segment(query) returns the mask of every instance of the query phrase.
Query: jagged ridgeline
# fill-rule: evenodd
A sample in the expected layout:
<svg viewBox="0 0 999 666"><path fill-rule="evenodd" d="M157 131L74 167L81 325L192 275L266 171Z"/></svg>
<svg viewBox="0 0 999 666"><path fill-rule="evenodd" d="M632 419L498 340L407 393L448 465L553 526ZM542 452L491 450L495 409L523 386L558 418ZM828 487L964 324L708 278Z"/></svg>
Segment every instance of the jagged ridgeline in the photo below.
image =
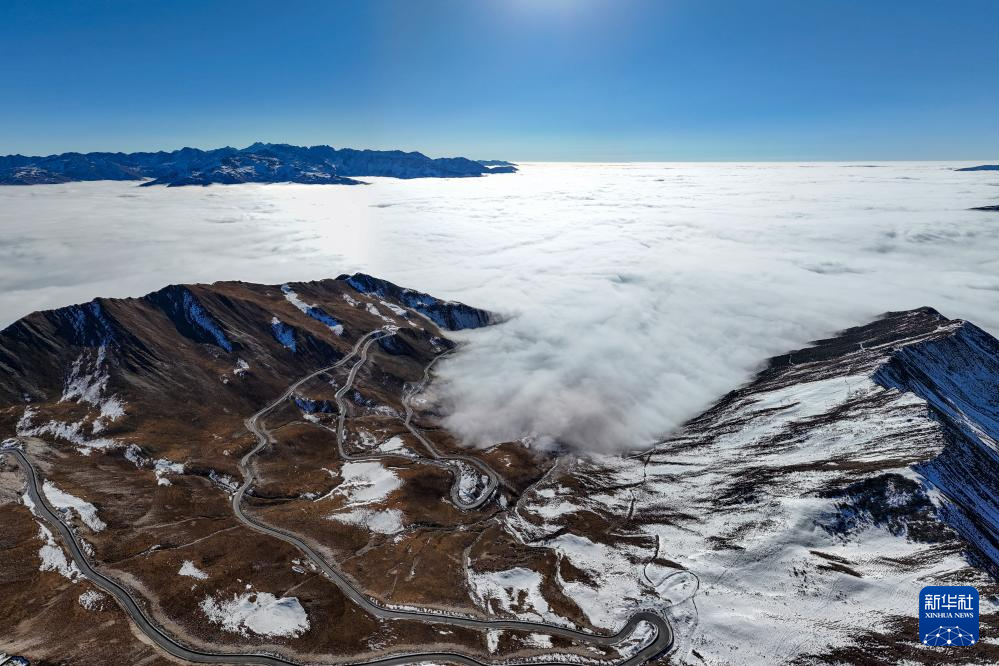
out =
<svg viewBox="0 0 999 666"><path fill-rule="evenodd" d="M439 331L485 326L495 320L492 314L457 302L445 301L361 273L323 281L272 286L224 281L210 285L173 285L139 298L104 299L29 315L0 332L0 397L8 404L64 403L69 389L84 376L89 385L75 390L82 402L92 402L99 410L115 392L130 393L133 400L165 399L225 400L231 391L219 393L219 379L243 382L251 397L268 395L272 378L275 387L287 377L337 361L361 335L385 326L398 330L382 347L393 354L432 358L435 348L448 344ZM87 442L84 430L89 423L68 423L58 429L73 440Z"/></svg>
<svg viewBox="0 0 999 666"><path fill-rule="evenodd" d="M96 152L90 153L67 153L45 156L0 155L0 184L25 185L104 180L129 181L145 180L144 185L184 186L189 185L289 182L307 184L361 184L362 177L426 178L476 177L491 173L511 173L517 169L508 162L472 160L462 157L432 159L418 152L336 149L329 146L306 147L259 142L242 149L228 147L210 150L187 148L174 151L123 153Z"/></svg>

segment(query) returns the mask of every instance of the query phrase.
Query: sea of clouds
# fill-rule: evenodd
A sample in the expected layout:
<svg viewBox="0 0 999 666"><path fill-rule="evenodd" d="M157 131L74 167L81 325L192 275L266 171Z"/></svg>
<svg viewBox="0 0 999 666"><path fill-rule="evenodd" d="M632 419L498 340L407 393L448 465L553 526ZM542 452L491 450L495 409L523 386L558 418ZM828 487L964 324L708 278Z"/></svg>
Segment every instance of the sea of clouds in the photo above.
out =
<svg viewBox="0 0 999 666"><path fill-rule="evenodd" d="M503 325L460 335L469 343L441 367L436 392L450 407L449 425L473 446L529 436L592 450L637 448L678 425L751 376L764 360L884 312L928 305L999 334L999 214L966 209L999 201L999 172L954 172L955 164L889 163L881 165L813 164L716 164L526 165L519 174L455 180L374 180L367 186L248 185L201 188L141 188L132 183L96 183L0 188L0 326L32 311L107 296L137 296L170 283L238 279L272 283L323 278L357 270L508 315Z"/></svg>

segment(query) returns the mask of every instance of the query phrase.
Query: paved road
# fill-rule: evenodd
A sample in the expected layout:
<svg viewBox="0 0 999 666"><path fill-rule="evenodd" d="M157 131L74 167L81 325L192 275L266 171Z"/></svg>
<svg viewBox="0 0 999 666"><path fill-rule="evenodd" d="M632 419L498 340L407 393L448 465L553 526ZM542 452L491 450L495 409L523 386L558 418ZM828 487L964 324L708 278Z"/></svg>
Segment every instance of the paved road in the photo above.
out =
<svg viewBox="0 0 999 666"><path fill-rule="evenodd" d="M454 471L455 481L451 493L453 503L460 508L466 510L476 509L488 501L499 484L501 479L496 472L484 462L476 458L459 454L453 454L446 456L440 453L429 439L424 436L412 423L413 412L412 401L422 390L429 381L429 374L434 364L448 352L435 357L426 367L421 383L406 395L403 401L406 413L404 423L406 427L436 459L444 461L457 460L478 469L487 480L485 486L480 490L479 495L470 501L462 497L460 490L460 484L463 470L459 467Z"/></svg>
<svg viewBox="0 0 999 666"><path fill-rule="evenodd" d="M404 395L403 402L406 413L404 424L408 431L420 441L436 463L452 472L454 479L451 491L452 502L461 510L473 510L479 508L488 501L499 484L500 478L496 472L484 462L473 457L459 454L443 455L412 423L413 411L411 401L429 381L429 374L433 365L447 353L435 357L425 368L423 377L419 385ZM368 341L361 347L359 360L352 366L345 383L335 394L339 414L336 434L338 449L343 457L356 460L389 457L384 455L351 456L345 449L345 422L347 410L344 397L352 387L358 372L367 359L367 353L374 339ZM469 499L461 491L462 479L469 473L475 474L474 469L482 473L475 478L474 486L478 493ZM481 478L487 479L484 484L479 483Z"/></svg>
<svg viewBox="0 0 999 666"><path fill-rule="evenodd" d="M442 356L436 356L426 368L421 383L402 398L406 409L405 427L424 445L431 457L421 459L422 464L437 466L451 473L453 482L450 494L452 501L460 510L476 510L489 500L501 479L487 464L474 458L460 454L442 455L411 422L412 412L410 401L415 394L419 393L428 380L431 367ZM353 387L357 374L366 361L369 348L378 338L363 339L359 351L359 358L351 368L344 384L334 395L338 411L337 428L331 428L320 422L313 424L334 433L339 455L342 459L350 461L362 461L398 458L403 454L386 452L357 454L347 451L345 425L347 410L345 396ZM461 492L461 480L468 474L475 474L473 467L478 468L482 475L476 475L473 483L478 494L468 500ZM280 403L280 399L255 415L252 430L264 433L269 441L274 441L260 419ZM346 358L347 361L357 355L357 349ZM297 382L294 388L300 387L301 382ZM332 370L334 366L321 371ZM306 378L316 377L315 373ZM484 484L479 479L487 479Z"/></svg>
<svg viewBox="0 0 999 666"><path fill-rule="evenodd" d="M171 655L194 663L249 664L294 664L298 663L275 656L254 653L232 654L205 652L189 648L180 643L150 619L128 591L116 581L102 574L91 566L81 549L72 531L63 521L62 516L53 510L41 491L42 483L36 470L24 452L18 449L4 449L1 453L12 455L27 476L27 492L34 504L36 512L51 526L59 532L77 566L83 574L98 587L113 596L141 630L146 635Z"/></svg>
<svg viewBox="0 0 999 666"><path fill-rule="evenodd" d="M361 353L363 359L368 347L375 340L392 332L379 330L367 334L358 341L352 351L336 364L311 373L292 384L279 398L246 420L247 427L258 439L257 445L240 460L244 481L232 498L233 511L239 520L252 529L290 544L302 552L349 598L379 619L417 621L450 626L460 626L478 630L508 630L532 632L563 637L596 645L611 646L630 636L642 622L650 623L656 630L656 638L631 657L620 662L618 666L636 666L668 651L673 645L673 635L669 625L661 615L647 611L636 613L620 631L612 635L600 635L545 623L519 620L487 620L460 616L387 608L374 603L307 543L295 535L262 523L244 513L241 506L243 497L255 479L250 463L253 456L271 441L269 433L259 423L261 418L291 396L303 383L316 376L340 366ZM82 551L72 531L57 512L53 510L41 492L42 483L35 468L22 450L14 448L0 451L13 456L23 469L28 480L27 491L43 519L61 534L77 566L86 577L117 600L143 633L171 655L196 663L260 664L271 665L285 664L297 666L301 664L273 654L208 652L186 647L152 621L126 588L93 568ZM353 663L375 666L389 666L434 661L444 661L470 666L489 666L490 662L459 653L430 651L404 654ZM348 383L352 382L360 363L353 367ZM534 664L547 662L530 661Z"/></svg>

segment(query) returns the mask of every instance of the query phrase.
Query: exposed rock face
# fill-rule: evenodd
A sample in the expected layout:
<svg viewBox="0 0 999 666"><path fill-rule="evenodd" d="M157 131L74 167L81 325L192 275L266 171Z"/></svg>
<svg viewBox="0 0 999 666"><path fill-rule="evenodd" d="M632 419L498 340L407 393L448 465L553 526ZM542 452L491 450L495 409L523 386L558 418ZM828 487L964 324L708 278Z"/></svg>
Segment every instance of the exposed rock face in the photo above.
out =
<svg viewBox="0 0 999 666"><path fill-rule="evenodd" d="M439 326L448 330L457 330L481 327L493 322L494 317L487 312L452 301L442 301L424 293L400 287L390 282L361 273L356 273L350 276L342 275L337 279L343 280L360 293L368 294L397 301L423 314Z"/></svg>
<svg viewBox="0 0 999 666"><path fill-rule="evenodd" d="M954 323L949 334L902 347L874 373L873 378L879 385L905 393L911 393L926 401L932 418L938 423L946 444L939 455L916 466L916 470L948 500L941 505L943 520L968 541L971 551L980 557L994 575L999 575L999 467L999 342L971 323Z"/></svg>
<svg viewBox="0 0 999 666"><path fill-rule="evenodd" d="M99 180L149 180L143 185L164 185L171 186L220 184L290 182L308 184L360 184L356 178L378 176L406 178L479 176L488 173L508 173L516 169L509 165L493 168L465 158L430 158L417 152L335 149L328 146L301 147L284 144L255 143L243 150L229 147L211 150L188 148L170 152L108 153L70 153L40 157L16 155L0 156L0 184L30 185Z"/></svg>

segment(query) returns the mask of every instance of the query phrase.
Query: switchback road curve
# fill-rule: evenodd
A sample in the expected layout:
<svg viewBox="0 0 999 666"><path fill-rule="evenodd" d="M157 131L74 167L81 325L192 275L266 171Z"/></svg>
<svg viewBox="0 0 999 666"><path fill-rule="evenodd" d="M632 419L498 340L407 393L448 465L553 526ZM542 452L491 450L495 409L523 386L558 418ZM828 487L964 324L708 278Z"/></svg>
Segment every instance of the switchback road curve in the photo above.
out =
<svg viewBox="0 0 999 666"><path fill-rule="evenodd" d="M303 553L348 597L368 612L381 619L415 621L480 630L506 630L542 633L603 646L611 646L627 639L644 621L656 629L655 638L632 656L615 664L619 666L637 666L668 651L673 645L673 634L667 621L661 615L648 611L636 612L619 632L612 635L600 635L541 622L517 620L488 620L469 617L387 608L374 603L310 546L295 535L259 522L242 511L242 497L255 480L250 465L251 458L270 442L269 434L259 426L259 419L289 397L306 381L343 364L380 336L393 335L391 331L375 330L360 338L351 352L334 365L309 374L292 384L279 398L246 421L247 428L259 439L257 445L240 460L244 481L231 499L236 518L251 529L291 544ZM42 491L42 482L37 471L25 453L18 448L3 448L0 453L11 455L24 471L27 481L26 490L41 518L59 532L79 570L99 588L113 596L142 632L161 648L173 656L193 663L278 665L303 666L303 662L293 661L274 654L212 652L187 647L169 634L146 614L129 590L113 579L104 575L91 566L69 526L47 501ZM451 651L426 651L346 663L374 666L391 666L436 661L443 661L470 666L491 666L492 662ZM531 659L530 664L565 664L564 660L546 662ZM509 666L515 666L516 662L502 661Z"/></svg>

